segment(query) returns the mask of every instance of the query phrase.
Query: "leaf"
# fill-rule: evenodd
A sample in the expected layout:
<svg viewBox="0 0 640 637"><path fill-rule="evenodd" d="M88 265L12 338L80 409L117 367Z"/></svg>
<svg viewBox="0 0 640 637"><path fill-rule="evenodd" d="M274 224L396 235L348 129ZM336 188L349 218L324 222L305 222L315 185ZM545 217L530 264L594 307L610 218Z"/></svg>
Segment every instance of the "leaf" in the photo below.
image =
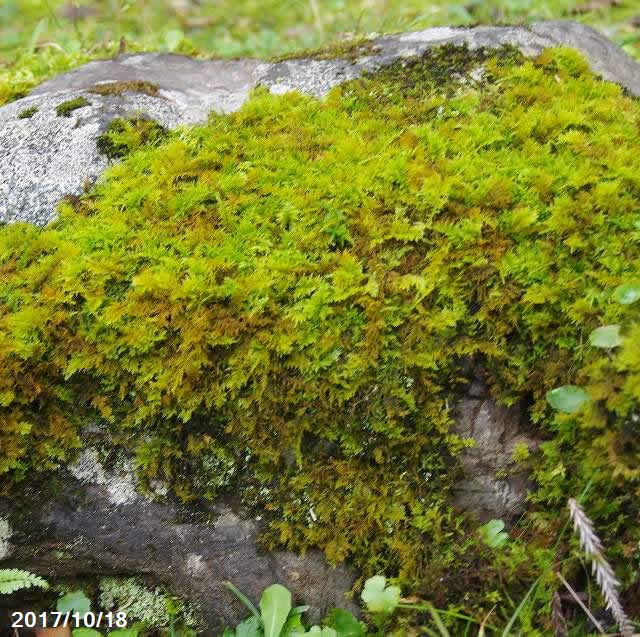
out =
<svg viewBox="0 0 640 637"><path fill-rule="evenodd" d="M237 625L235 632L235 637L262 637L264 633L263 633L261 620L254 616L253 616Z"/></svg>
<svg viewBox="0 0 640 637"><path fill-rule="evenodd" d="M362 600L366 605L369 612L374 613L389 614L393 612L399 603L401 594L400 588L396 586L392 586L386 587L386 578L383 576L375 576L366 580L364 589L361 595Z"/></svg>
<svg viewBox="0 0 640 637"><path fill-rule="evenodd" d="M310 630L304 634L313 635L317 637L337 637L337 633L333 628L327 627L322 627L315 625L310 628Z"/></svg>
<svg viewBox="0 0 640 637"><path fill-rule="evenodd" d="M300 613L291 614L293 611L290 614L280 634L283 637L293 637L297 635L305 634L306 630L302 622L301 615Z"/></svg>
<svg viewBox="0 0 640 637"><path fill-rule="evenodd" d="M224 584L226 588L232 592L239 600L256 618L260 619L260 614L258 610L244 593L242 593L231 581L226 581Z"/></svg>
<svg viewBox="0 0 640 637"><path fill-rule="evenodd" d="M555 409L567 413L575 413L591 400L590 395L583 389L579 387L570 385L566 385L549 391L546 395L547 402Z"/></svg>
<svg viewBox="0 0 640 637"><path fill-rule="evenodd" d="M484 525L479 528L484 541L490 548L498 548L502 546L508 541L509 537L508 533L504 531L505 523L499 519L492 519Z"/></svg>
<svg viewBox="0 0 640 637"><path fill-rule="evenodd" d="M609 349L619 346L623 340L620 334L620 325L608 325L597 328L590 334L589 339L590 344L596 347Z"/></svg>
<svg viewBox="0 0 640 637"><path fill-rule="evenodd" d="M288 618L289 612L292 607L291 598L291 594L288 589L279 584L273 584L266 589L263 593L259 604L263 623L265 637L279 637L281 631Z"/></svg>
<svg viewBox="0 0 640 637"><path fill-rule="evenodd" d="M59 598L56 605L56 610L63 613L70 612L77 612L83 615L90 611L91 602L82 590L75 590L68 593ZM90 635L80 635L76 637L90 637Z"/></svg>
<svg viewBox="0 0 640 637"><path fill-rule="evenodd" d="M0 594L10 594L21 589L31 587L39 587L45 589L49 588L48 583L41 577L24 570L14 569L0 569Z"/></svg>
<svg viewBox="0 0 640 637"><path fill-rule="evenodd" d="M330 622L333 628L336 630L338 637L364 637L364 632L362 626L352 613L342 608L336 608L331 613L330 618Z"/></svg>
<svg viewBox="0 0 640 637"><path fill-rule="evenodd" d="M78 628L73 630L72 631L72 637L103 637L101 633L97 630L90 628Z"/></svg>
<svg viewBox="0 0 640 637"><path fill-rule="evenodd" d="M640 299L640 284L624 284L618 287L617 287L613 294L613 298L619 303L625 305L631 304Z"/></svg>

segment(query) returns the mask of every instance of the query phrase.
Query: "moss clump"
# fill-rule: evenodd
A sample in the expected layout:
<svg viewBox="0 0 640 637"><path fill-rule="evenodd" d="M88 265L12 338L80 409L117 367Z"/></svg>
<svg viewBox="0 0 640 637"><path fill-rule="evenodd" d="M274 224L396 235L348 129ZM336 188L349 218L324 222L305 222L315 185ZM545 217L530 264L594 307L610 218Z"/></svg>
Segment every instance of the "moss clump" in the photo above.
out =
<svg viewBox="0 0 640 637"><path fill-rule="evenodd" d="M121 159L133 151L146 145L159 143L166 135L166 129L152 119L136 118L128 120L121 118L116 118L110 124L105 132L98 137L97 146L100 152L106 155L111 159Z"/></svg>
<svg viewBox="0 0 640 637"><path fill-rule="evenodd" d="M307 58L323 60L340 59L344 59L355 63L359 58L375 54L378 49L373 40L365 37L361 37L342 42L338 42L328 46L317 49L309 49L276 57L271 60L275 62Z"/></svg>
<svg viewBox="0 0 640 637"><path fill-rule="evenodd" d="M89 92L105 96L120 96L127 92L132 93L140 93L155 97L159 95L159 87L155 84L151 82L139 80L134 80L130 81L120 81L97 84L90 88Z"/></svg>
<svg viewBox="0 0 640 637"><path fill-rule="evenodd" d="M447 80L446 57L429 58L344 85L320 101L294 94L275 96L259 89L238 113L212 117L208 125L167 134L161 143L136 149L74 208L63 205L59 221L44 229L14 223L0 230L0 468L8 482L57 466L71 457L82 418L102 418L123 446L135 451L142 480L162 479L185 499L216 493L228 481L270 518L265 542L297 550L319 545L333 561L350 559L366 573L384 570L414 584L417 592L441 591L440 602L465 596L487 610L497 601L482 594L507 582L519 596L549 558L567 496L581 494L588 479L595 481L586 502L615 558L632 552L640 540L637 459L633 435L640 388L639 303L624 310L611 300L612 290L627 279L640 279L640 161L636 147L640 105L616 86L592 77L579 55L561 48L533 61L504 52L454 61L462 77ZM448 498L461 441L451 433L452 412L468 358L482 359L494 393L508 402L524 399L532 425L547 442L528 459L537 475L536 507L506 553L484 550L472 540L466 520L454 512ZM546 390L572 382L589 388L598 399L586 411L556 418L545 401ZM595 326L621 323L625 344L604 360L584 343ZM476 82L466 79L479 64L483 73ZM205 475L195 491L190 475ZM638 575L620 570L626 584Z"/></svg>
<svg viewBox="0 0 640 637"><path fill-rule="evenodd" d="M27 108L19 112L17 116L18 119L26 119L30 118L38 112L39 108L37 106L34 106Z"/></svg>
<svg viewBox="0 0 640 637"><path fill-rule="evenodd" d="M76 98L66 101L60 104L56 108L56 112L57 116L62 117L70 117L73 112L77 110L91 104L85 97L81 96Z"/></svg>
<svg viewBox="0 0 640 637"><path fill-rule="evenodd" d="M130 621L135 620L144 624L146 628L165 628L178 623L186 627L193 628L197 626L195 609L188 603L171 595L164 589L157 587L153 589L145 586L143 582L135 578L104 577L99 581L99 599L100 607L112 612L125 612Z"/></svg>

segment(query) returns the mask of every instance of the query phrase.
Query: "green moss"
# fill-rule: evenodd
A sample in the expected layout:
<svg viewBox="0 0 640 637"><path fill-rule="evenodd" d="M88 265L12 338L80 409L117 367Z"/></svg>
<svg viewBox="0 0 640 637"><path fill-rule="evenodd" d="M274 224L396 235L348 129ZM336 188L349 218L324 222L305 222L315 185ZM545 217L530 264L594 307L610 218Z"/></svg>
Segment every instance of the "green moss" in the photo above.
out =
<svg viewBox="0 0 640 637"><path fill-rule="evenodd" d="M509 589L517 598L549 557L568 497L580 494L589 478L595 482L586 500L626 584L635 578L622 556L639 542L638 452L633 436L640 381L640 303L622 310L610 297L617 284L640 277L640 162L636 146L640 104L614 85L592 77L580 55L562 48L529 61L507 49L497 53L450 50L343 85L321 102L295 94L276 96L259 89L238 113L212 117L205 126L165 134L158 143L126 146L131 152L74 206L63 204L59 221L43 229L15 223L0 229L0 466L9 484L33 471L49 471L72 456L81 417L103 418L122 447L134 450L142 481L163 480L183 499L212 496L232 484L269 519L265 543L297 550L318 546L334 561L350 560L366 573L385 571L415 585L417 592L441 591L441 600L464 598L490 609L480 591ZM463 361L482 361L494 394L508 402L523 399L532 427L546 442L528 458L538 481L530 515L507 554L488 553L473 540L470 523L452 508L449 496L462 443L451 432L454 405L464 385ZM574 382L590 388L597 400L584 413L556 417L543 398L551 387ZM584 344L595 326L623 324L624 346L604 358Z"/></svg>
<svg viewBox="0 0 640 637"><path fill-rule="evenodd" d="M85 97L81 96L76 98L66 101L60 104L56 108L56 112L57 116L62 117L70 117L74 111L84 107L90 105L90 103Z"/></svg>
<svg viewBox="0 0 640 637"><path fill-rule="evenodd" d="M138 80L120 81L97 84L90 88L89 92L105 96L120 96L127 92L132 93L140 93L156 97L159 93L159 87L155 84L151 82Z"/></svg>
<svg viewBox="0 0 640 637"><path fill-rule="evenodd" d="M340 42L341 41L320 48L303 50L271 58L273 62L292 60L306 58L325 60L336 59L344 59L355 63L360 58L375 54L379 49L373 40L367 37L360 37Z"/></svg>
<svg viewBox="0 0 640 637"><path fill-rule="evenodd" d="M27 108L19 112L17 116L18 119L26 119L31 118L34 114L38 112L39 108L37 106L33 106L28 108Z"/></svg>
<svg viewBox="0 0 640 637"><path fill-rule="evenodd" d="M134 621L142 622L146 628L156 629L169 627L174 623L179 623L186 627L194 628L197 624L195 608L185 601L170 595L167 591L160 587L150 588L138 579L129 577L106 577L99 580L99 599L100 607L113 612L125 612L129 621Z"/></svg>
<svg viewBox="0 0 640 637"><path fill-rule="evenodd" d="M136 118L128 120L116 118L109 125L106 131L97 138L97 149L111 159L120 159L133 151L146 145L159 143L166 136L166 129L152 119Z"/></svg>

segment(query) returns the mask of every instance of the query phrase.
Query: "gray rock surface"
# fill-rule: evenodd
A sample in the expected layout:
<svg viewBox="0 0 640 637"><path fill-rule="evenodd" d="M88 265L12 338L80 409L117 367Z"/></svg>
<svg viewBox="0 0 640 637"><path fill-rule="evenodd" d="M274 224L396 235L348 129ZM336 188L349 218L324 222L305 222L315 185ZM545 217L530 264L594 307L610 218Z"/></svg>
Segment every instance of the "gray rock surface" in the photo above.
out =
<svg viewBox="0 0 640 637"><path fill-rule="evenodd" d="M174 594L182 596L195 604L207 635L218 634L224 625L233 625L248 613L224 586L226 580L231 581L256 602L262 590L275 581L287 586L298 602L312 605L306 617L317 621L331 608L338 606L355 610L344 595L353 585L356 576L347 568L331 568L318 551L310 551L303 558L282 550L268 553L259 549L256 539L261 523L228 503L221 502L208 506L187 506L167 501L152 501L137 493L132 476L128 471L113 473L104 469L91 449L86 449L69 471L58 475L54 497L48 488L36 489L30 487L17 499L0 499L0 568L17 567L34 571L54 581L59 578L92 575L145 576L151 585L163 584Z"/></svg>
<svg viewBox="0 0 640 637"><path fill-rule="evenodd" d="M175 55L157 53L120 56L114 59L93 62L44 83L27 97L0 108L0 222L25 221L43 226L55 219L57 202L67 194L77 195L97 179L108 165L107 159L96 151L95 140L114 118L143 114L170 128L204 121L210 111L229 112L238 109L256 85L264 85L276 94L296 90L319 97L338 84L401 59L419 56L429 49L444 44L468 45L470 49L498 47L505 44L517 45L525 55L536 55L547 47L562 45L573 46L584 53L596 73L625 87L631 94L640 95L640 66L600 33L586 26L568 22L546 22L517 27L433 28L424 31L381 37L373 41L351 60L296 59L272 63L255 60L197 60ZM100 82L150 81L161 89L156 96L130 92L117 96L104 96L90 92ZM83 95L91 104L72 113L70 117L58 117L55 111L58 104ZM18 114L35 105L39 110L32 118L19 119Z"/></svg>
<svg viewBox="0 0 640 637"><path fill-rule="evenodd" d="M514 462L514 452L520 447L531 452L537 448L538 441L526 435L523 410L521 406L503 407L496 403L482 379L478 377L473 380L467 393L457 405L454 432L465 439L473 439L474 446L466 450L461 457L465 477L454 486L454 499L457 506L466 511L474 512L482 522L496 517L508 521L524 511L528 489L532 486L525 465Z"/></svg>

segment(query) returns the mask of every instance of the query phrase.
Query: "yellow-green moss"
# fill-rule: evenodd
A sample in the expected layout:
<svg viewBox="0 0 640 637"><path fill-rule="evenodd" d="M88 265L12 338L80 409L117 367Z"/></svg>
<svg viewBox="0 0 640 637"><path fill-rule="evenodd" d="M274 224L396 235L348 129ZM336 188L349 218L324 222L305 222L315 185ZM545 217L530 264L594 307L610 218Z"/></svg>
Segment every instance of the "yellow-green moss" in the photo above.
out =
<svg viewBox="0 0 640 637"><path fill-rule="evenodd" d="M270 519L266 542L296 550L318 545L335 561L350 559L367 573L384 570L414 584L420 592L466 595L488 611L496 600L483 594L508 584L516 591L548 558L567 497L578 495L593 478L587 504L615 557L632 552L639 541L638 454L633 440L640 385L638 308L611 303L612 290L629 277L640 278L640 161L637 151L640 105L616 86L593 78L581 56L562 48L528 61L509 48L496 54L449 49L337 88L323 102L294 94L275 96L259 89L238 113L211 117L208 125L168 134L161 143L138 148L75 206L62 205L60 220L44 230L17 223L0 228L0 469L9 484L34 471L51 470L71 458L82 420L97 417L107 422L124 447L134 449L142 480L163 479L181 498L212 497L230 487ZM523 398L536 433L546 439L541 451L530 455L538 483L533 509L507 559L478 548L464 518L452 510L448 496L461 443L450 431L456 397L463 385L462 362L470 358L482 359L494 394L508 402ZM574 381L591 388L599 398L586 412L556 419L543 399L547 389ZM620 351L604 359L584 344L592 328L618 322L629 337ZM620 571L627 584L637 575Z"/></svg>
<svg viewBox="0 0 640 637"><path fill-rule="evenodd" d="M84 107L90 105L90 102L83 96L81 96L64 102L60 104L56 107L56 112L57 116L62 117L70 117L74 111Z"/></svg>
<svg viewBox="0 0 640 637"><path fill-rule="evenodd" d="M118 159L146 145L159 143L166 136L166 129L153 120L139 117L126 120L118 117L110 123L106 131L97 138L97 146L99 151L112 159Z"/></svg>
<svg viewBox="0 0 640 637"><path fill-rule="evenodd" d="M364 36L343 41L339 41L328 46L314 49L307 49L275 57L270 61L275 62L307 58L324 60L335 59L344 59L355 63L360 58L374 54L378 49L374 41L370 38Z"/></svg>
<svg viewBox="0 0 640 637"><path fill-rule="evenodd" d="M34 114L38 112L39 108L37 106L33 106L28 108L27 108L19 112L17 116L18 119L26 119L31 118Z"/></svg>

